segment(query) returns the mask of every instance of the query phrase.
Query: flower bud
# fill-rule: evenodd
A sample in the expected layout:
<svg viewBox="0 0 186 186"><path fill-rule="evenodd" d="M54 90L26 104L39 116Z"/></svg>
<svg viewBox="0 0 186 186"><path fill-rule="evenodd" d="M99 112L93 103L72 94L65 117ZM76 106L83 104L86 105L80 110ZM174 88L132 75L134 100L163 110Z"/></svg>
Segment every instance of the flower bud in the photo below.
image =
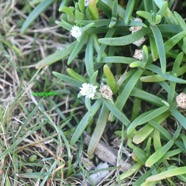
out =
<svg viewBox="0 0 186 186"><path fill-rule="evenodd" d="M103 98L110 100L112 100L112 97L113 93L109 86L107 85L102 85L101 84L100 88L99 92L100 91Z"/></svg>
<svg viewBox="0 0 186 186"><path fill-rule="evenodd" d="M139 60L142 60L143 58L143 50L140 49L136 49L134 53L133 57Z"/></svg>
<svg viewBox="0 0 186 186"><path fill-rule="evenodd" d="M176 98L177 105L181 108L184 109L186 109L186 94L184 93L180 93Z"/></svg>

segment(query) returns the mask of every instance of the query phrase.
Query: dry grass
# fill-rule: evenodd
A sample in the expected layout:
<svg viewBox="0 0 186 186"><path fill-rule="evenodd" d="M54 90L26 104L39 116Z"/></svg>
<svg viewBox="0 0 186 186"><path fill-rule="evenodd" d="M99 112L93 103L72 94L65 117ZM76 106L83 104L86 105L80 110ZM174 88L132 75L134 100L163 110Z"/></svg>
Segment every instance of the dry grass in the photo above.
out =
<svg viewBox="0 0 186 186"><path fill-rule="evenodd" d="M69 113L73 113L75 109L72 109L68 102L69 102L68 92L65 89L59 92L59 87L63 86L61 82L54 80L51 74L50 69L46 68L40 71L35 69L35 64L40 60L59 48L63 48L68 40L68 35L61 34L61 32L53 21L57 19L56 14L58 5L55 2L49 10L50 17L43 13L32 26L27 31L24 35L20 35L20 26L27 17L27 15L31 9L31 5L22 3L19 1L5 1L0 3L0 13L1 11L0 24L1 31L0 40L0 61L0 117L1 121L0 128L0 156L1 160L0 169L1 173L0 181L2 185L57 185L65 182L65 174L72 172L64 168L72 163L72 156L70 147L68 146L68 153L64 142L66 134L63 133L62 128L69 126L71 117ZM55 91L59 94L48 98L32 96L32 91ZM63 70L61 65L52 67L60 71ZM62 111L58 107L63 108Z"/></svg>

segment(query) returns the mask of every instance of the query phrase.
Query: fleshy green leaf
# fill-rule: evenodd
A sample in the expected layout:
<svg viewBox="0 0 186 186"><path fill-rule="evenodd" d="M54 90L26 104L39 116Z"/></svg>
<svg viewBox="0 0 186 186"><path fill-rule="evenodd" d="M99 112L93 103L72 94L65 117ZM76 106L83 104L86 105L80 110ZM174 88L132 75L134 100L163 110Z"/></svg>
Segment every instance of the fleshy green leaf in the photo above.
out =
<svg viewBox="0 0 186 186"><path fill-rule="evenodd" d="M163 99L159 98L159 97L149 93L140 89L135 87L131 93L131 96L134 96L146 101L155 104L153 105L162 106L163 104Z"/></svg>
<svg viewBox="0 0 186 186"><path fill-rule="evenodd" d="M104 100L104 103L111 112L111 113L117 117L125 126L128 126L130 122L126 116L112 103L110 103L112 102L108 100Z"/></svg>
<svg viewBox="0 0 186 186"><path fill-rule="evenodd" d="M141 164L137 163L135 164L129 169L127 171L120 175L120 180L122 180L129 177L139 170L141 168Z"/></svg>
<svg viewBox="0 0 186 186"><path fill-rule="evenodd" d="M176 35L175 35L167 41L166 41L164 45L165 49L166 53L167 52L171 49L182 39L184 39L182 38L186 36L186 31L183 31L181 32Z"/></svg>
<svg viewBox="0 0 186 186"><path fill-rule="evenodd" d="M133 121L129 126L127 130L128 135L129 134L138 126L150 121L151 120L155 118L168 110L170 108L167 106L163 106L159 108L154 110L148 111L142 114Z"/></svg>
<svg viewBox="0 0 186 186"><path fill-rule="evenodd" d="M135 3L136 5L136 0L129 0L127 3L125 14L124 19L125 24L127 25L129 23L132 13L134 9Z"/></svg>
<svg viewBox="0 0 186 186"><path fill-rule="evenodd" d="M54 53L50 55L38 62L38 64L36 66L37 69L50 65L62 59L64 59L71 53L77 42L78 41L76 41L72 43L65 48L61 50L57 51Z"/></svg>
<svg viewBox="0 0 186 186"><path fill-rule="evenodd" d="M109 28L111 28L116 24L117 20L117 10L118 4L118 0L114 0L112 8L112 14L111 21L109 25Z"/></svg>
<svg viewBox="0 0 186 186"><path fill-rule="evenodd" d="M161 66L162 73L165 73L166 71L166 61L165 50L163 40L162 35L158 27L156 26L151 26L151 30L152 30L156 45L159 55L160 62Z"/></svg>
<svg viewBox="0 0 186 186"><path fill-rule="evenodd" d="M170 109L172 116L173 116L177 119L180 124L186 129L186 117L181 114L177 109L173 108Z"/></svg>
<svg viewBox="0 0 186 186"><path fill-rule="evenodd" d="M144 141L148 136L149 135L153 132L154 128L150 125L148 125L150 124L146 125L139 130L135 135L133 138L133 142L136 144L138 144ZM166 118L171 114L168 112L166 112L162 114L153 120L159 124L161 124L164 120L165 122ZM152 121L148 122L151 123L151 122Z"/></svg>
<svg viewBox="0 0 186 186"><path fill-rule="evenodd" d="M72 51L72 52L69 57L67 63L68 65L71 64L71 63L76 57L83 47L84 45L87 41L87 35L85 34L81 36L80 41L76 43L76 45Z"/></svg>
<svg viewBox="0 0 186 186"><path fill-rule="evenodd" d="M164 75L159 67L152 64L150 65L148 65L147 69L152 70L150 71L154 72L158 74L167 80L182 84L185 84L186 82L186 80L178 78L169 74L170 73L164 73Z"/></svg>
<svg viewBox="0 0 186 186"><path fill-rule="evenodd" d="M178 22L182 29L182 30L186 30L186 25L185 20L180 16L182 15L178 14L175 10L174 13L174 14Z"/></svg>
<svg viewBox="0 0 186 186"><path fill-rule="evenodd" d="M49 6L55 1L53 0L43 0L29 15L26 20L23 24L21 30L21 32L22 34L26 32L27 29L38 16Z"/></svg>
<svg viewBox="0 0 186 186"><path fill-rule="evenodd" d="M54 76L55 76L61 80L69 84L70 85L77 87L81 87L82 83L82 82L75 79L62 74L57 72L52 72Z"/></svg>
<svg viewBox="0 0 186 186"><path fill-rule="evenodd" d="M116 56L108 56L101 59L102 64L103 63L117 63L130 64L132 62L136 61L136 59L128 57Z"/></svg>
<svg viewBox="0 0 186 186"><path fill-rule="evenodd" d="M108 85L111 89L114 94L117 90L117 86L116 81L113 74L110 69L108 65L106 63L106 66L105 64L103 68L104 74L105 75L107 79L107 83Z"/></svg>
<svg viewBox="0 0 186 186"><path fill-rule="evenodd" d="M149 184L149 182L153 182L162 180L163 179L169 178L174 176L186 174L186 167L181 167L177 168L178 167L174 168L173 168L160 173L149 177L150 178L147 178L145 183L140 186L148 186Z"/></svg>
<svg viewBox="0 0 186 186"><path fill-rule="evenodd" d="M92 155L96 148L98 143L101 138L107 123L109 112L108 108L103 104L101 110L99 117L97 121L96 126L93 133L89 143L88 150L88 156L91 157L92 157Z"/></svg>
<svg viewBox="0 0 186 186"><path fill-rule="evenodd" d="M119 110L123 110L122 109L124 106L126 102L132 91L139 79L143 72L144 71L140 69L136 71L129 80L126 84L124 88L121 91L121 92L116 101L116 106Z"/></svg>
<svg viewBox="0 0 186 186"><path fill-rule="evenodd" d="M147 160L145 164L146 167L151 167L153 165L165 155L167 151L171 148L174 143L174 139L171 140L165 145L159 149L154 152Z"/></svg>
<svg viewBox="0 0 186 186"><path fill-rule="evenodd" d="M79 74L74 71L73 69L69 68L67 68L67 72L69 75L77 80L81 81L82 82L88 82L88 80Z"/></svg>
<svg viewBox="0 0 186 186"><path fill-rule="evenodd" d="M85 64L87 73L89 77L93 77L92 76L94 73L94 62L93 55L94 51L93 40L93 36L90 36L88 42L87 41L87 46L85 52Z"/></svg>
<svg viewBox="0 0 186 186"><path fill-rule="evenodd" d="M74 145L82 134L89 123L96 113L99 108L100 108L101 104L101 100L97 100L93 105L91 110L88 111L84 116L78 125L71 139L71 144Z"/></svg>
<svg viewBox="0 0 186 186"><path fill-rule="evenodd" d="M127 45L133 43L138 40L140 39L148 33L151 31L147 28L144 28L136 32L126 36L124 36L113 38L103 38L98 40L100 43L112 46L122 46Z"/></svg>

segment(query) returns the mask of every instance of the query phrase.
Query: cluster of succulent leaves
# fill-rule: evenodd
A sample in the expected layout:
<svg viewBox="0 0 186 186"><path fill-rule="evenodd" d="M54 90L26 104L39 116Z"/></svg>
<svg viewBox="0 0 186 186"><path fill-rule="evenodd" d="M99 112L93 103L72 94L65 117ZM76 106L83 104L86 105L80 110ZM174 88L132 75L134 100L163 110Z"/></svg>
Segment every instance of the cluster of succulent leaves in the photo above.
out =
<svg viewBox="0 0 186 186"><path fill-rule="evenodd" d="M75 126L75 131L71 139L71 145L77 143L80 137L88 126L95 123L88 149L88 155L92 157L96 147L108 123L117 123L119 131L124 125L124 137L128 146L133 152L133 167L126 172L120 175L119 180L127 178L145 166L147 171L137 179L134 185L148 185L152 183L161 183L162 179L167 184L174 184L174 180L186 182L186 168L185 164L186 142L186 137L183 132L186 128L186 119L184 115L184 111L177 107L175 98L179 93L184 91L184 75L186 71L186 24L182 17L176 12L171 11L171 2L160 0L144 1L134 0L130 0L125 3L118 3L118 0L90 0L87 8L84 4L84 0L80 0L74 4L70 6L66 0L58 10L62 13L61 20L55 22L60 26L70 32L74 25L81 27L83 31L82 35L77 41L76 39L64 49L56 52L39 62L37 66L38 68L49 65L62 59L67 59L67 74L63 74L53 71L53 75L72 86L77 88L77 95L80 87L84 83L90 83L99 87L102 82L109 85L114 94L112 101L101 98L94 100L85 100L87 111L82 118L78 126ZM136 48L132 43L143 37L147 38L145 42L140 48L143 50L143 59L140 61L132 57ZM72 67L74 61L79 59L81 53L81 59L82 73L77 73ZM128 29L132 26L142 26L142 29L132 34ZM143 23L132 20L139 16L143 21ZM115 131L117 135L121 135L121 132Z"/></svg>

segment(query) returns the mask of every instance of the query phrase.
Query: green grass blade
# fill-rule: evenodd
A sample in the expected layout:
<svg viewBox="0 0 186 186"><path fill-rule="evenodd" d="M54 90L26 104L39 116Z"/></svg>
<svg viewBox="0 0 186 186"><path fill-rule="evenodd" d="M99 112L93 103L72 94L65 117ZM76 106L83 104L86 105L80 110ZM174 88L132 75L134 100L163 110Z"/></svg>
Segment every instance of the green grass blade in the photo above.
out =
<svg viewBox="0 0 186 186"><path fill-rule="evenodd" d="M36 133L34 132L38 130L42 127L41 126L45 124L46 123L43 123L37 126L34 126L33 129L29 130L24 136L20 137L7 149L0 154L0 160L1 160L8 154L12 152L13 152L14 149L26 138L30 135L34 133Z"/></svg>
<svg viewBox="0 0 186 186"><path fill-rule="evenodd" d="M43 0L30 14L26 20L23 24L21 30L21 34L25 33L27 29L38 16L49 6L55 1L53 0Z"/></svg>
<svg viewBox="0 0 186 186"><path fill-rule="evenodd" d="M47 181L51 175L53 170L55 170L57 163L57 161L53 161L55 162L53 163L48 171L50 174L46 174L41 183L40 182L40 186L45 186L45 185Z"/></svg>
<svg viewBox="0 0 186 186"><path fill-rule="evenodd" d="M133 43L138 40L140 39L148 33L151 31L147 28L144 28L136 32L126 36L124 36L113 38L102 38L98 40L101 44L103 44L113 46L122 46L127 45Z"/></svg>
<svg viewBox="0 0 186 186"><path fill-rule="evenodd" d="M156 45L159 55L159 56L161 67L162 72L165 73L166 71L166 61L165 50L163 40L162 35L158 27L156 26L151 26L151 28L155 41Z"/></svg>
<svg viewBox="0 0 186 186"><path fill-rule="evenodd" d="M88 152L87 152L89 157L93 157L92 156L96 148L98 143L101 138L107 123L108 118L109 114L109 111L107 107L103 104L101 110L97 123L91 138L90 141L88 148Z"/></svg>
<svg viewBox="0 0 186 186"><path fill-rule="evenodd" d="M89 110L82 119L78 125L71 139L71 145L74 145L82 134L89 123L89 122L94 116L101 105L101 100L98 100L93 104L92 109L93 110Z"/></svg>

